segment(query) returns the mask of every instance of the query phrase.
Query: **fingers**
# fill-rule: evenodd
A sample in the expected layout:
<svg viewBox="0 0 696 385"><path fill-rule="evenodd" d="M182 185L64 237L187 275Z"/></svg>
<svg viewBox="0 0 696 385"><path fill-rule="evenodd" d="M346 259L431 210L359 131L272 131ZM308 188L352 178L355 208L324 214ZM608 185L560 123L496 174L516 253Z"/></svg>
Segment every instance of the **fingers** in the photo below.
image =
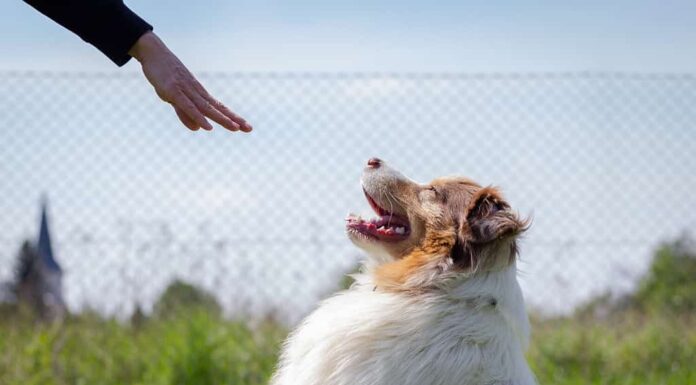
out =
<svg viewBox="0 0 696 385"><path fill-rule="evenodd" d="M253 129L251 125L238 115L231 111L223 104L208 94L206 90L193 78L193 85L189 84L181 87L181 91L176 91L172 97L168 98L174 107L178 117L186 127L192 130L197 130L200 128L207 130L212 130L212 125L205 119L207 118L219 124L223 127L231 131L238 131L249 132Z"/></svg>
<svg viewBox="0 0 696 385"><path fill-rule="evenodd" d="M192 121L198 126L206 130L212 130L212 125L208 122L203 114L199 110L195 104L189 98L186 94L182 92L178 92L173 96L171 103L175 106L175 110L178 108Z"/></svg>
<svg viewBox="0 0 696 385"><path fill-rule="evenodd" d="M192 92L195 92L205 100L199 102L205 105L211 107L217 112L221 113L226 119L230 120L236 124L237 128L244 132L249 132L253 130L253 127L244 119L230 110L222 103L210 95L204 87L191 75L193 82L193 88ZM229 129L228 127L213 118L213 117L206 114L209 117Z"/></svg>
<svg viewBox="0 0 696 385"><path fill-rule="evenodd" d="M210 102L203 97L200 93L195 90L188 90L187 95L194 104L200 113L219 124L230 131L236 131L240 130L240 125L221 112Z"/></svg>
<svg viewBox="0 0 696 385"><path fill-rule="evenodd" d="M197 123L190 118L185 112L175 105L173 105L174 108L177 115L182 123L188 128L193 131L197 131L200 127Z"/></svg>
<svg viewBox="0 0 696 385"><path fill-rule="evenodd" d="M249 132L253 130L253 127L244 119L230 110L223 104L211 96L207 95L208 102L212 104L215 108L227 117L236 123L240 126L240 130L244 132Z"/></svg>

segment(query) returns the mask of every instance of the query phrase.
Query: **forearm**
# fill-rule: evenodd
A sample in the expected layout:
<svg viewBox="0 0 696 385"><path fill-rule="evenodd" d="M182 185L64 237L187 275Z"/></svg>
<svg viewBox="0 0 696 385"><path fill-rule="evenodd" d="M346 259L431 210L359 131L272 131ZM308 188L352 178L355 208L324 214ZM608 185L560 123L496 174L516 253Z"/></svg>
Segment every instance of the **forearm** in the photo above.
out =
<svg viewBox="0 0 696 385"><path fill-rule="evenodd" d="M143 34L152 30L152 26L146 22L126 7L122 0L23 0L40 12L74 33L84 40L97 48L119 66L125 64L130 58L129 51Z"/></svg>

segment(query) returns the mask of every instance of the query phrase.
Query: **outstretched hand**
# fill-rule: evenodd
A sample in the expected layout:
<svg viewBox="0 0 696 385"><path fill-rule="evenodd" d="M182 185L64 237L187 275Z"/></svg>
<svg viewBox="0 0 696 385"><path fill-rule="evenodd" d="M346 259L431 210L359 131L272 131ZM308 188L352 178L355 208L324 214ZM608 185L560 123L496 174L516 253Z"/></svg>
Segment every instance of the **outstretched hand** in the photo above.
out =
<svg viewBox="0 0 696 385"><path fill-rule="evenodd" d="M162 100L171 104L180 120L185 126L194 131L199 129L212 130L212 126L206 118L211 119L230 131L239 131L248 132L252 131L252 126L241 117L230 110L226 106L210 95L183 64L154 33L148 32L141 37L128 53L141 63L144 75L155 89L156 93Z"/></svg>

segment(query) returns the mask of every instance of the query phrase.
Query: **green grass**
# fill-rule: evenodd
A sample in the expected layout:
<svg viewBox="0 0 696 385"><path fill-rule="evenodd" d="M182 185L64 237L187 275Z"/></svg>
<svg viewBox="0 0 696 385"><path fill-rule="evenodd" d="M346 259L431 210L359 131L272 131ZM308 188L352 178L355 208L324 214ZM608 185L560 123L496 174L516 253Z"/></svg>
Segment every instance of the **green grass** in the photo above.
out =
<svg viewBox="0 0 696 385"><path fill-rule="evenodd" d="M139 328L133 328L112 320L104 320L92 315L81 316L67 320L62 326L36 325L17 318L0 321L0 385L74 384L95 385L127 384L170 385L266 384L275 365L277 352L285 334L284 329L270 325L261 325L252 330L243 323L223 321L202 313L196 313L171 319L148 321Z"/></svg>
<svg viewBox="0 0 696 385"><path fill-rule="evenodd" d="M569 318L534 322L533 336L528 358L541 384L570 384L674 385L696 384L696 316L657 314L651 316L631 311L616 314L602 322L591 318Z"/></svg>
<svg viewBox="0 0 696 385"><path fill-rule="evenodd" d="M0 385L69 384L100 385L122 384L173 385L217 385L230 384L241 385L266 384L273 370L278 350L286 331L269 323L251 329L241 322L224 321L200 312L162 320L149 320L137 328L89 314L68 319L61 325L38 325L17 316L0 318ZM696 316L645 315L628 312L603 321L575 318L535 321L529 361L542 384L567 385L606 384L675 385L696 384Z"/></svg>

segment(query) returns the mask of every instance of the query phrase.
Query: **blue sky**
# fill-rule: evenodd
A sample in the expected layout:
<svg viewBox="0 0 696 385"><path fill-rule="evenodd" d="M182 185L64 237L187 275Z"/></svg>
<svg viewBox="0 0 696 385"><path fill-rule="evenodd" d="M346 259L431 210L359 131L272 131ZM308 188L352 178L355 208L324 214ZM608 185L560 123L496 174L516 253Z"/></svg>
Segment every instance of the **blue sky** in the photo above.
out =
<svg viewBox="0 0 696 385"><path fill-rule="evenodd" d="M382 156L419 181L446 174L465 174L481 182L502 185L517 209L534 215L535 224L528 236L522 279L526 294L537 301L556 289L572 292L548 307L561 309L585 299L589 292L630 284L645 268L653 246L696 224L690 209L694 204L693 150L696 146L693 76L465 76L457 78L286 77L201 75L202 82L215 95L253 122L257 130L251 135L232 135L219 129L209 133L192 133L182 127L168 106L158 100L141 76L62 75L10 76L5 70L106 71L112 74L138 71L134 62L119 70L97 51L20 1L0 1L0 114L9 126L0 131L0 197L0 229L0 281L7 276L19 241L35 233L39 193L48 191L61 262L70 273L66 286L71 306L100 301L103 292L151 303L172 275L192 276L212 288L221 284L206 280L208 268L237 274L239 261L251 256L279 270L261 277L262 269L246 274L250 283L303 270L302 262L318 254L317 265L334 272L320 277L334 283L358 253L344 238L342 218L347 211L367 209L358 182L361 167L369 156ZM154 25L157 32L193 71L353 71L484 72L577 71L696 72L696 1L534 2L290 1L130 1L126 3ZM297 265L286 271L273 259L285 245L242 245L209 258L210 240L275 237L310 241L318 227L326 238L326 250L307 249L303 242L283 255ZM114 248L109 237L119 237L122 226L144 238L143 244L156 242L162 222L182 244L195 248L177 250L176 260L157 265L166 252L147 248L144 270L139 249ZM299 302L287 308L305 307L324 283L313 277L297 298L264 297L247 288L250 300ZM201 263L200 278L190 272ZM116 281L131 288L114 289ZM85 287L95 281L104 287Z"/></svg>
<svg viewBox="0 0 696 385"><path fill-rule="evenodd" d="M551 311L564 311L604 290L628 291L647 267L654 247L686 230L696 231L696 177L693 172L696 161L696 77L687 75L410 76L236 76L208 74L200 77L209 90L254 122L256 130L250 135L234 135L220 129L193 133L182 127L168 106L158 100L140 76L54 74L14 76L0 73L0 114L6 123L0 138L0 283L9 277L18 245L38 232L39 196L48 194L55 254L66 272L66 297L73 310L86 304L109 313L128 314L135 300L149 307L172 277L181 277L220 293L227 310L250 302L262 314L271 306L296 315L312 307L353 264L361 253L345 238L343 218L347 212L370 213L358 180L368 157L379 156L418 182L445 175L465 175L481 183L500 185L514 208L535 220L523 241L520 279L529 304ZM280 296L274 285L288 286Z"/></svg>
<svg viewBox="0 0 696 385"><path fill-rule="evenodd" d="M696 1L517 1L513 2L471 1L226 1L214 0L186 1L159 1L129 0L127 4L151 23L170 46L192 70L237 71L462 71L469 72L568 71L599 70L655 72L693 72L696 68ZM21 1L0 1L0 69L69 70L112 70L114 66L96 51L43 17ZM131 64L127 70L138 68Z"/></svg>

